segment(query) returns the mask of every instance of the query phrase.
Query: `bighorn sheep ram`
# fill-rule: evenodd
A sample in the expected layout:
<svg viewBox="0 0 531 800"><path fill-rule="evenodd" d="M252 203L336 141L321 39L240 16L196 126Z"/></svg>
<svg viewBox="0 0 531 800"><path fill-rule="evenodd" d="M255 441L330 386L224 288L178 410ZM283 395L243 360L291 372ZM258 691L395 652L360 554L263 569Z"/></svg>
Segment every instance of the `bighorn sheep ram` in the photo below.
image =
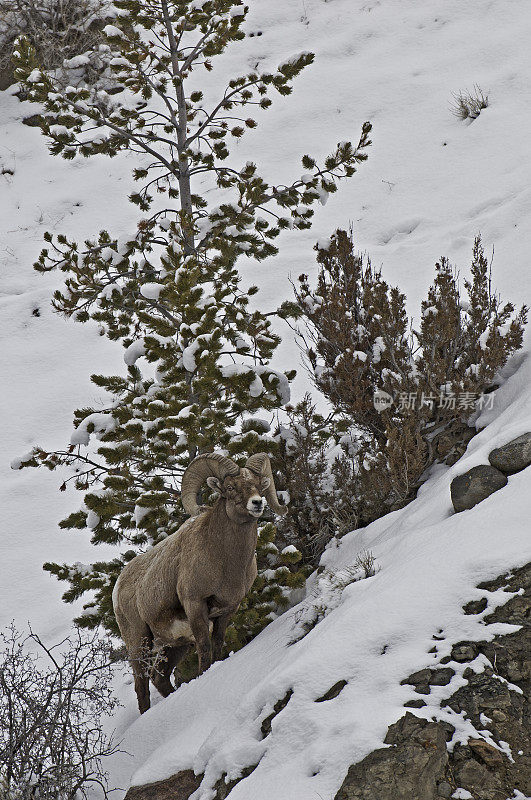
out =
<svg viewBox="0 0 531 800"><path fill-rule="evenodd" d="M227 624L256 578L257 521L262 515L266 502L276 514L285 514L287 509L279 504L268 455L261 453L251 456L242 470L230 458L212 453L198 456L188 467L183 476L181 495L184 508L191 516L177 531L145 553L138 555L125 566L113 590L114 611L133 671L139 709L142 714L150 707L149 678L164 697L174 690L170 679L172 671L194 642L198 653L200 674L220 657ZM211 508L198 507L197 493L205 482L220 495ZM146 663L155 656L158 666L150 669Z"/></svg>

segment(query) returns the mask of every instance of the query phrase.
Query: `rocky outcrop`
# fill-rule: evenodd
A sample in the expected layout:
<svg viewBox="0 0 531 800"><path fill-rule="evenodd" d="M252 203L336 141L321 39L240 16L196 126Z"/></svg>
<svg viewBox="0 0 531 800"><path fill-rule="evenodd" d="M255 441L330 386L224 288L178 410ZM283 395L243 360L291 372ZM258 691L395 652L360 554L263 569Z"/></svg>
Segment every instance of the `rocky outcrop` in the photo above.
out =
<svg viewBox="0 0 531 800"><path fill-rule="evenodd" d="M437 800L437 779L446 772L447 756L445 730L438 724L421 719L408 712L402 719L390 727L384 742L393 746L376 750L360 762L350 767L346 778L340 790L336 795L335 800L416 800Z"/></svg>
<svg viewBox="0 0 531 800"><path fill-rule="evenodd" d="M153 783L140 786L132 787L128 790L125 800L188 800L189 796L200 786L203 775L196 776L192 770L183 770L167 779Z"/></svg>
<svg viewBox="0 0 531 800"><path fill-rule="evenodd" d="M505 486L508 481L507 477L493 466L485 465L480 465L472 468L452 481L450 489L452 501L455 511L469 510L492 494Z"/></svg>
<svg viewBox="0 0 531 800"><path fill-rule="evenodd" d="M341 680L336 683L325 693L321 696L314 701L316 702L325 702L335 698L338 696L348 683L346 680Z"/></svg>
<svg viewBox="0 0 531 800"><path fill-rule="evenodd" d="M464 796L479 800L498 800L513 797L516 789L523 798L531 795L531 743L529 727L529 705L531 634L531 564L510 575L479 586L489 592L504 588L510 592L525 590L485 618L486 623L503 622L521 626L520 630L505 636L498 636L489 642L457 642L452 649L451 659L462 665L483 653L492 666L478 674L469 667L462 673L468 682L443 703L458 714L462 713L484 737L471 737L466 744L458 744L449 753L445 743L452 738L454 728L446 722L429 722L408 712L394 725L389 728L385 741L393 746L374 751L359 763L351 766L335 800L426 800ZM439 680L436 674L447 680L445 669L421 669L401 683L414 686L416 692L426 695ZM464 613L480 614L487 605L482 601L473 601L464 607ZM409 707L422 707L426 702L421 698L405 703Z"/></svg>
<svg viewBox="0 0 531 800"><path fill-rule="evenodd" d="M187 800L199 787L203 778L203 774L195 775L192 770L184 770L165 780L141 786L131 787L123 800ZM240 777L227 781L227 776L224 772L214 786L214 800L225 800L236 785L247 777L253 772L257 764L244 768Z"/></svg>
<svg viewBox="0 0 531 800"><path fill-rule="evenodd" d="M293 693L291 689L286 692L285 696L275 703L272 713L263 720L261 726L261 732L263 739L270 734L272 729L272 721L287 705Z"/></svg>

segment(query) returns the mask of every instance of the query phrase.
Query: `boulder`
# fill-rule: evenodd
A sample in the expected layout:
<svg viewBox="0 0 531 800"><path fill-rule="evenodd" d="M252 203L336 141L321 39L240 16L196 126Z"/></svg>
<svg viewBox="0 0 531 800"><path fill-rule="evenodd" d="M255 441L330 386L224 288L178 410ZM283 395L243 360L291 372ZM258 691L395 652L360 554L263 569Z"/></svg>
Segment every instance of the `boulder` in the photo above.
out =
<svg viewBox="0 0 531 800"><path fill-rule="evenodd" d="M489 455L489 461L492 466L506 475L510 475L520 471L531 465L531 433L525 433L499 448L493 450Z"/></svg>
<svg viewBox="0 0 531 800"><path fill-rule="evenodd" d="M454 645L452 649L451 656L453 660L462 663L474 660L477 656L479 652L479 649L476 643L472 642L459 642Z"/></svg>
<svg viewBox="0 0 531 800"><path fill-rule="evenodd" d="M493 466L481 465L472 468L462 475L458 476L452 481L450 489L452 502L456 512L470 509L496 491L504 487L508 481L506 476Z"/></svg>
<svg viewBox="0 0 531 800"><path fill-rule="evenodd" d="M504 764L504 758L501 752L483 739L479 739L471 738L467 743L477 757L489 767L495 768Z"/></svg>

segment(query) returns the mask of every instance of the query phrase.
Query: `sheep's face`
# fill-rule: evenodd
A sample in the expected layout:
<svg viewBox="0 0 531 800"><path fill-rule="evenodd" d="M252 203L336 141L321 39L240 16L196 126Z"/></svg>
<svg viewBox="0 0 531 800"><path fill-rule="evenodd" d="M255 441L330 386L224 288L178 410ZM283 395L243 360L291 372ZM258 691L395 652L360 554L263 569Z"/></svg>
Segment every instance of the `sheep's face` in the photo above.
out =
<svg viewBox="0 0 531 800"><path fill-rule="evenodd" d="M262 516L266 503L263 493L270 487L270 479L266 477L259 477L244 467L237 476L226 476L222 482L214 477L207 478L208 485L220 493L225 500L226 512L230 519L239 520L252 518L257 519Z"/></svg>

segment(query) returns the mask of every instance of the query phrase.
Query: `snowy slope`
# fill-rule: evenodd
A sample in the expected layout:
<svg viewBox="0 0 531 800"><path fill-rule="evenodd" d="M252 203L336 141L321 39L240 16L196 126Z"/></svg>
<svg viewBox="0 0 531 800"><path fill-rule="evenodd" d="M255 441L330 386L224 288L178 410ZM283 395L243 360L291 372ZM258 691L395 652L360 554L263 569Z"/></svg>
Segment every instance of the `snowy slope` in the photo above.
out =
<svg viewBox="0 0 531 800"><path fill-rule="evenodd" d="M12 170L14 174L0 174L0 371L2 375L0 453L0 490L3 513L0 546L3 576L2 625L15 618L22 623L29 619L37 630L54 635L63 631L73 613L60 602L61 587L41 570L44 560L90 560L92 547L80 537L74 540L57 529L57 521L74 508L76 500L71 493L59 494L57 476L37 471L13 472L9 463L38 444L51 448L62 447L69 440L73 409L97 401L96 391L88 379L93 371L122 369L121 351L99 336L96 327L82 327L52 314L50 296L59 283L58 275L41 277L31 268L43 245L42 237L45 230L70 231L81 239L113 222L121 228L133 217L122 199L127 173L125 166L102 160L66 162L51 158L39 130L21 124L22 118L36 112L34 107L11 96L9 90L0 94L0 170Z"/></svg>
<svg viewBox="0 0 531 800"><path fill-rule="evenodd" d="M468 512L453 513L448 485L454 476L487 460L489 451L531 428L531 398L526 390L531 380L530 357L497 393L495 407L479 421L484 430L472 440L462 461L430 478L413 504L347 536L324 553L323 562L328 569L340 570L353 564L359 552L369 548L382 569L373 577L353 583L341 592L339 605L299 642L298 607L285 613L241 651L215 666L136 720L132 689L119 725L126 728L122 747L130 755L121 755L112 766L112 785L127 786L130 773L133 784L149 783L190 767L206 776L192 800L211 800L211 788L224 771L230 779L240 776L242 768L260 763L257 768L231 791L231 800L307 800L314 797L333 798L350 766L381 745L388 726L404 714L403 703L417 696L411 686L400 686L401 679L418 669L438 664L457 641L488 639L516 628L503 624L482 625L482 618L511 596L501 590L495 594L473 588L476 584L527 562L531 557L529 522L531 515L530 469L509 478L508 486ZM453 743L475 734L472 725L450 710L440 711L439 702L467 682L461 677L466 664L448 663L456 672L448 686L432 688L425 707L414 712L429 719L435 714L456 726ZM285 709L273 719L271 735L261 738L261 723L290 688L294 692ZM488 596L487 610L476 616L464 616L462 604ZM349 683L336 699L316 705L315 700L341 679ZM482 656L470 666L483 670ZM438 652L429 652L436 643Z"/></svg>
<svg viewBox="0 0 531 800"><path fill-rule="evenodd" d="M246 29L263 34L233 47L220 62L219 83L257 63L274 65L299 50L314 50L317 60L296 82L293 96L277 100L256 131L237 144L237 161L255 160L267 178L288 181L300 174L301 153L323 156L341 139L357 140L362 121L370 119L374 127L368 163L316 215L313 230L284 233L279 257L263 265L242 264L245 275L263 287L258 301L268 310L290 295L289 275L315 271L313 242L352 221L359 246L407 293L411 312L417 313L438 257L445 253L466 277L474 234L481 231L487 252L495 245L494 280L504 299L529 303L531 236L531 164L528 156L531 14L528 1L444 0L252 0ZM231 798L285 798L332 797L348 765L379 744L388 724L399 716L408 691L399 679L428 663L432 633L442 627L450 638L476 635L462 629L461 603L474 597L474 584L526 560L525 520L529 518L529 471L512 477L506 488L469 513L452 516L448 488L452 476L486 459L486 451L531 428L528 397L529 359L498 393L488 427L472 442L463 461L429 480L414 504L345 539L338 550L327 553L330 566L351 564L360 549L372 548L382 568L379 574L346 590L343 603L301 642L288 648L294 619L287 613L242 651L149 712L127 730L127 749L135 754L134 781L155 780L183 766L207 767L212 778L255 762L267 747L259 768L231 793ZM128 158L63 161L50 157L40 133L19 121L36 110L8 92L0 93L0 368L3 378L0 476L2 587L1 622L30 620L37 631L55 638L67 627L73 611L60 602L61 586L40 570L43 560L86 561L105 554L90 547L85 534L60 533L55 523L79 502L74 492L58 493L58 476L37 471L11 472L9 462L35 445L58 447L69 438L73 407L99 401L89 373L122 370L121 349L99 336L96 327L75 325L52 315L48 300L60 278L39 276L31 270L47 228L84 239L105 227L117 234L131 230L136 211L124 201L130 187ZM449 109L452 92L471 88L475 82L489 95L490 105L471 125L455 119ZM296 691L264 744L258 741L260 721L290 686ZM277 364L285 368L300 365L297 350L287 331ZM312 701L340 678L352 680L338 699L315 706ZM134 768L130 759L114 764L115 781L127 786ZM122 730L136 718L130 685L123 690L128 704L119 723ZM307 387L302 372L295 389L299 394Z"/></svg>

